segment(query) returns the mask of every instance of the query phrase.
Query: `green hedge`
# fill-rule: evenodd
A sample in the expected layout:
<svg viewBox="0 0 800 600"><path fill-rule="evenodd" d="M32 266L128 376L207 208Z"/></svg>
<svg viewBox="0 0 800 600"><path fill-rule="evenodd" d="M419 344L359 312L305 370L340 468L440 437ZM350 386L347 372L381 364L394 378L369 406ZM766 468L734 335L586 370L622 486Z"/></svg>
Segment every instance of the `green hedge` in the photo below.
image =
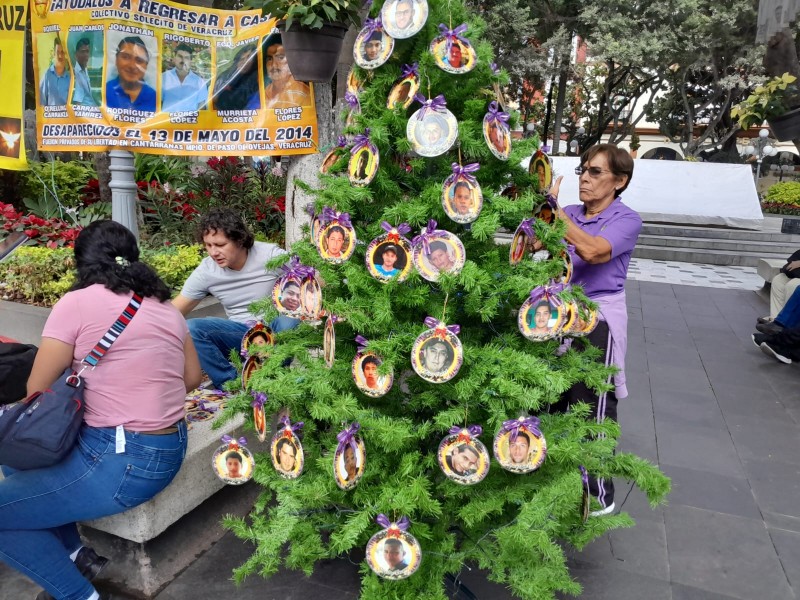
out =
<svg viewBox="0 0 800 600"><path fill-rule="evenodd" d="M0 264L0 298L9 300L44 306L51 306L70 289L74 282L74 272L75 266L72 248L51 249L46 247L26 246L17 250L13 256ZM153 250L142 249L142 260L153 267L170 288L177 291L202 258L202 247L195 246L171 246Z"/></svg>

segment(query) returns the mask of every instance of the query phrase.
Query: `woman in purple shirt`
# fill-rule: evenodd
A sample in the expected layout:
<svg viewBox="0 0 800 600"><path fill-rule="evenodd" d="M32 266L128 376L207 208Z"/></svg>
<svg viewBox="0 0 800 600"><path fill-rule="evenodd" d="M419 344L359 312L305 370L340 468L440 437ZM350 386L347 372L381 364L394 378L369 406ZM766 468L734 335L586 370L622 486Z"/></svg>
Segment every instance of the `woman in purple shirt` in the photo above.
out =
<svg viewBox="0 0 800 600"><path fill-rule="evenodd" d="M631 256L642 226L641 218L635 211L622 203L619 194L627 188L633 173L634 163L628 153L611 144L599 144L588 149L582 154L580 165L575 171L579 178L579 196L581 204L568 206L558 210L558 217L567 224L566 241L575 247L573 283L581 285L589 298L599 304L601 319L596 328L587 338L590 343L604 350L605 364L616 366L620 370L613 376L614 390L599 395L582 383L578 383L566 392L559 403L551 407L551 411L564 411L572 404L579 401L587 402L592 408L592 418L599 423L608 418L617 420L617 400L628 396L625 383L624 362L627 343L627 314L624 285ZM608 514L614 510L614 490L612 480L590 477L590 493L597 498L601 508L594 515ZM557 198L562 177L558 177L550 194Z"/></svg>

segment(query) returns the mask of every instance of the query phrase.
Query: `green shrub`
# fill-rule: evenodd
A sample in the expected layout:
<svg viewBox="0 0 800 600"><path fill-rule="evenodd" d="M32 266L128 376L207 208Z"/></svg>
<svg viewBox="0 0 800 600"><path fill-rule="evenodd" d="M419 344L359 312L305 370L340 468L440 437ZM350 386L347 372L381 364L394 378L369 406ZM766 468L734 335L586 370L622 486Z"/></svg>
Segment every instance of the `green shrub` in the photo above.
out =
<svg viewBox="0 0 800 600"><path fill-rule="evenodd" d="M790 181L788 182L780 182L773 185L768 189L764 198L764 202L772 204L800 205L800 182Z"/></svg>
<svg viewBox="0 0 800 600"><path fill-rule="evenodd" d="M3 299L50 307L71 288L74 282L74 260L72 248L53 248L28 246L19 248L8 260L0 263L0 295ZM153 267L171 289L178 290L194 268L198 265L203 256L200 246L171 246L154 250L142 249L142 260Z"/></svg>
<svg viewBox="0 0 800 600"><path fill-rule="evenodd" d="M90 179L97 177L90 161L75 161L63 162L59 160L49 162L31 162L29 171L22 176L22 196L32 202L51 212L60 212L55 197L65 208L75 208L81 205L81 199L83 191ZM64 218L63 214L41 214L32 207L28 206L39 216L45 218L59 217Z"/></svg>

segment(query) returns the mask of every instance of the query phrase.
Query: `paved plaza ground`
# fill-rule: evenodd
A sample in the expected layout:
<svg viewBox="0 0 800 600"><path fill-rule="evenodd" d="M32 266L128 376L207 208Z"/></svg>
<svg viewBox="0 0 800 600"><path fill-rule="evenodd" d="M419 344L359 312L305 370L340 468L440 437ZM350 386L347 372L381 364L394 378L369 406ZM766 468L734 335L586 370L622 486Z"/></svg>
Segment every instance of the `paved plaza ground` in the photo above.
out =
<svg viewBox="0 0 800 600"><path fill-rule="evenodd" d="M760 284L753 269L711 267L654 261L634 262L628 284L629 332L628 367L629 398L620 402L621 448L654 461L673 479L673 490L667 505L651 511L643 496L624 482L617 483L617 502L637 520L635 528L613 532L580 551L569 552L573 576L585 586L582 598L597 600L785 600L800 598L800 365L783 365L761 353L750 340L756 317L768 313L767 297L754 291ZM230 598L241 600L357 599L359 566L344 559L322 563L312 577L283 571L268 581L253 576L237 589L230 580L230 572L250 555L251 549L228 534L157 595L156 600L198 600ZM0 565L0 599L33 599L36 588ZM464 570L463 580L480 600L503 600L512 596L477 572ZM677 279L690 285L669 283Z"/></svg>

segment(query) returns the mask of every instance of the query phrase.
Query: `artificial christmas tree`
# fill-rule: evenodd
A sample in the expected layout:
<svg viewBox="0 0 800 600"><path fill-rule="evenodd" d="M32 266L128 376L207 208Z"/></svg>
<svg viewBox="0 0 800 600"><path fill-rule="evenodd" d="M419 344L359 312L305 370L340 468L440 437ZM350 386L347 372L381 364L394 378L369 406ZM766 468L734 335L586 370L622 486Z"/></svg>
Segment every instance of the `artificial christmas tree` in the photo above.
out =
<svg viewBox="0 0 800 600"><path fill-rule="evenodd" d="M272 467L268 447L250 446L258 460L254 478L265 490L249 518L225 520L231 530L257 547L251 558L234 573L238 579L257 573L268 577L281 565L311 573L317 560L363 550L372 536L385 528L385 551L407 532L420 543L414 572L401 580L391 575L388 557L383 579L363 562L362 598L443 598L445 576L459 573L466 564L478 565L521 598L552 598L557 590L579 593L565 565L563 544L581 546L612 528L632 525L627 514L584 520L584 467L590 473L633 480L656 504L669 489L668 480L650 463L629 454L613 454L619 427L612 422L599 424L586 421L587 408L551 415L547 408L577 381L602 390L612 372L597 361L599 350L558 352L560 340L530 341L519 332L518 311L534 289L564 276L564 223L529 222L527 227L553 258L536 262L528 256L511 266L508 247L495 243L495 234L502 226L512 231L544 201L533 178L520 164L538 148L536 138L515 142L507 156L487 144L487 122L516 125L519 116L504 113L499 91L508 78L493 69L491 48L481 40L484 24L469 15L461 2L433 1L421 31L406 39L397 39L388 61L370 71L356 67L349 80L356 84L360 109L344 132L359 152L368 136L380 165L368 186L356 187L348 179L349 152L339 151L316 195L315 214L346 213L359 241L351 257L338 263L324 260L310 236L291 247L301 264L317 269L326 317L335 320L335 358L331 363L331 327L303 323L295 330L278 334L269 357L248 381L248 387L230 399L227 414L252 411L253 396L265 393L264 409L305 423L301 433L305 464L302 475L289 481ZM412 254L433 255L431 236L437 230L462 243L466 259L461 270L437 267L425 278L415 269L405 278L374 275L365 263L368 242L406 225L417 235ZM490 449L496 433L507 452L519 432L539 434L535 469L504 469L495 457L481 463L484 477L447 478L439 448L444 437L453 435L456 448L480 437ZM428 105L430 115L445 106L457 119L457 141L447 152L425 158L412 152L414 112ZM434 377L444 366L430 362L412 370L412 348L420 334L438 327L458 326L459 368L453 377ZM460 224L448 216L454 210L442 188L455 173L474 178L483 198L477 218ZM378 356L378 377L395 376L390 390L379 396L362 392L353 358ZM475 51L469 72L441 68L448 56L430 54L431 42L444 32L455 45ZM418 74L420 96L407 109L402 102L386 102L394 87L411 73ZM569 307L593 306L577 287L558 294ZM270 298L258 306L267 323L276 313ZM352 487L341 484L347 481L347 459L360 477ZM377 19L382 7L376 2L370 16ZM414 361L426 360L418 343ZM380 561L380 555L369 554L369 565Z"/></svg>

